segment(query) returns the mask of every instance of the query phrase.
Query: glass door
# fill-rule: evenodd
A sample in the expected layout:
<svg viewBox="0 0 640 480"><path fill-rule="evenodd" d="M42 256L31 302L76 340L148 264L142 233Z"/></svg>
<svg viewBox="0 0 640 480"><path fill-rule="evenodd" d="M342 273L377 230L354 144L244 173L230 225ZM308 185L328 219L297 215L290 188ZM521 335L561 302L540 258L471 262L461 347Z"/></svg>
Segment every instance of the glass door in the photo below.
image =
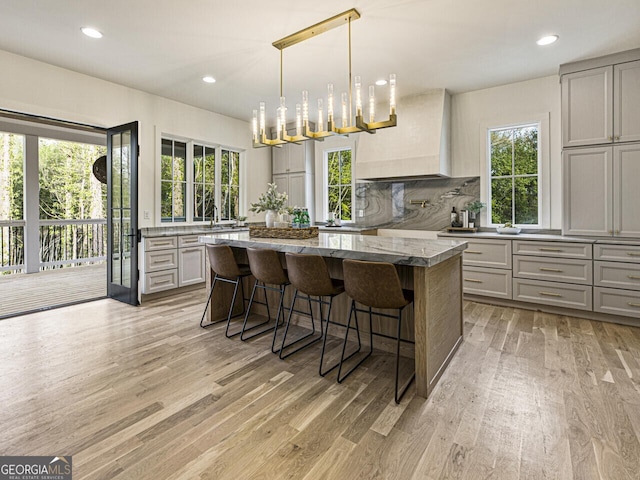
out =
<svg viewBox="0 0 640 480"><path fill-rule="evenodd" d="M137 192L138 132L138 121L109 129L107 133L107 260L107 296L132 305L138 305L138 250L139 234L137 216L138 209Z"/></svg>

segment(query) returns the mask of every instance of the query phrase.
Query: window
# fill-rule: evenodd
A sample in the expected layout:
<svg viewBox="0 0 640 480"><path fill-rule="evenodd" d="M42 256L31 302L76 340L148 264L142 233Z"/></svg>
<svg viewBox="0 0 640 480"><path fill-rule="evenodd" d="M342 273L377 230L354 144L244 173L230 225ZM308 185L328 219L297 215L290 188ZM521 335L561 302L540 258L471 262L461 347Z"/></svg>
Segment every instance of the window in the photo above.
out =
<svg viewBox="0 0 640 480"><path fill-rule="evenodd" d="M194 208L193 221L208 221L215 218L215 148L199 145L194 145L193 158L193 176Z"/></svg>
<svg viewBox="0 0 640 480"><path fill-rule="evenodd" d="M221 220L230 220L239 216L239 172L240 164L239 160L240 154L236 151L221 149L221 203L220 216Z"/></svg>
<svg viewBox="0 0 640 480"><path fill-rule="evenodd" d="M515 225L523 225L540 226L540 152L539 137L540 125L536 124L516 125L488 130L489 175L490 223L495 225L510 222Z"/></svg>
<svg viewBox="0 0 640 480"><path fill-rule="evenodd" d="M24 184L25 137L17 134L0 132L0 274L21 270L24 262L24 202L23 196Z"/></svg>
<svg viewBox="0 0 640 480"><path fill-rule="evenodd" d="M167 139L162 139L161 160L161 222L186 222L186 153L187 152L186 143Z"/></svg>
<svg viewBox="0 0 640 480"><path fill-rule="evenodd" d="M327 213L336 213L337 217L344 221L352 221L352 204L353 200L352 195L352 154L351 148L335 150L326 152L325 156L326 160L326 189L327 197L326 209Z"/></svg>

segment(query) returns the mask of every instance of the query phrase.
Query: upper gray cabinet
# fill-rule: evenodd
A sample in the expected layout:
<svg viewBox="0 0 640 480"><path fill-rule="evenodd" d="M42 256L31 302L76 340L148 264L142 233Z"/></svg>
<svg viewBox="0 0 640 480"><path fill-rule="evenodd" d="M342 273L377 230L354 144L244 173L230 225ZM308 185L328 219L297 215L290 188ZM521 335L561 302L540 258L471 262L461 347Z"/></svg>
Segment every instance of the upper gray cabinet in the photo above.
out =
<svg viewBox="0 0 640 480"><path fill-rule="evenodd" d="M590 65L596 65L617 60L640 57L640 51L636 50L608 57L561 66L562 102L562 127L563 147L572 147L635 141L640 141L640 60L616 63L595 68L586 68Z"/></svg>

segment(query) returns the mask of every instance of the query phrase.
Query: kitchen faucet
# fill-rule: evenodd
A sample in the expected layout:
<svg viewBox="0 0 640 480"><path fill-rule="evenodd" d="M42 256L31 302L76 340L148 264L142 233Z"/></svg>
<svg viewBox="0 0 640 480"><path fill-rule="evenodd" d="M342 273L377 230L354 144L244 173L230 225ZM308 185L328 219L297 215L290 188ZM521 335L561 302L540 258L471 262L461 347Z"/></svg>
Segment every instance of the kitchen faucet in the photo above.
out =
<svg viewBox="0 0 640 480"><path fill-rule="evenodd" d="M213 214L211 217L210 223L210 227L212 228L214 227L214 223L216 223L216 219L218 216L218 210L216 205L214 203L213 208Z"/></svg>

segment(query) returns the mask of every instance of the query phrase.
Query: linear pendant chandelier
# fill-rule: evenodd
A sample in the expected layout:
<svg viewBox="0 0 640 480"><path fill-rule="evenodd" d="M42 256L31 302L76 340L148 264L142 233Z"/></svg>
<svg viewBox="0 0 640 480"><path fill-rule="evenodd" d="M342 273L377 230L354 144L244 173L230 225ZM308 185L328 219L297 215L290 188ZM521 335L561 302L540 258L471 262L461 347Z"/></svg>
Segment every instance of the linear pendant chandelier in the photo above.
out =
<svg viewBox="0 0 640 480"><path fill-rule="evenodd" d="M258 110L253 110L252 130L253 134L253 147L278 146L288 143L297 143L311 139L320 141L331 135L346 135L359 132L375 133L379 129L397 126L396 105L396 75L391 73L389 80L389 119L375 122L375 91L373 85L369 86L368 109L368 122L364 121L363 112L361 79L357 75L352 83L351 56L351 21L359 19L361 14L353 8L338 15L334 16L274 42L273 46L280 50L280 104L277 110L277 125L275 138L268 138L266 132L266 111L265 102L260 102ZM310 127L308 93L305 89L302 93L302 104L296 104L296 135L288 135L286 121L286 102L283 93L283 49L304 41L344 24L348 25L348 59L349 93L341 93L341 121L338 127L334 114L334 101L333 84L329 84L327 88L327 121L325 126L324 117L323 99L318 99L317 121L314 132ZM352 84L355 89L355 122L352 115Z"/></svg>

